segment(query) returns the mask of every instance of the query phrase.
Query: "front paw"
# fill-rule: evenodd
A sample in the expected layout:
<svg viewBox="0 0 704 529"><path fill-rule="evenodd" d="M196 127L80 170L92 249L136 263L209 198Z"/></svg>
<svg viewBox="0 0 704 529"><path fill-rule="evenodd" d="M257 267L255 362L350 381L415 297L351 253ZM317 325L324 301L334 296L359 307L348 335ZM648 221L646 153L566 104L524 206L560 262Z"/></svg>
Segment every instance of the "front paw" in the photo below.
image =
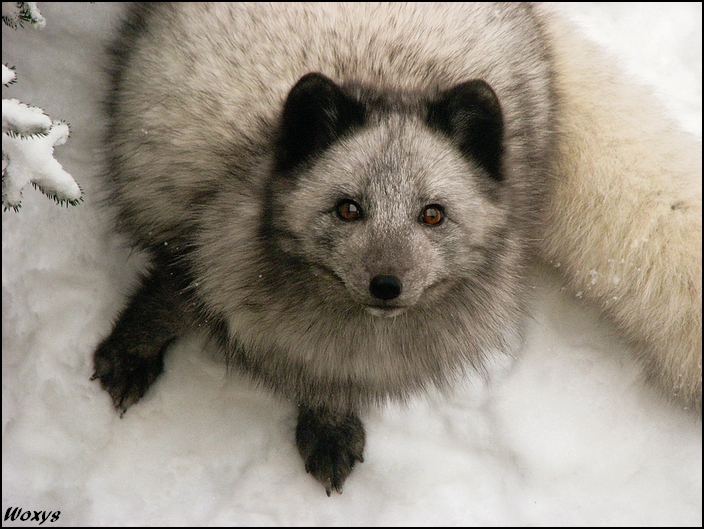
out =
<svg viewBox="0 0 704 529"><path fill-rule="evenodd" d="M127 408L142 398L150 386L163 371L163 358L167 344L163 345L156 353L145 355L139 355L126 350L126 344L115 344L108 337L97 349L94 355L94 374L90 380L99 379L102 387L110 394L115 407L120 413L121 418Z"/></svg>
<svg viewBox="0 0 704 529"><path fill-rule="evenodd" d="M296 443L305 464L306 471L324 485L327 495L330 496L332 489L341 494L344 482L351 472L356 462L363 462L363 451L365 443L365 433L361 420L353 413L341 415L333 414L323 410L317 410L301 407L299 414L296 432Z"/></svg>

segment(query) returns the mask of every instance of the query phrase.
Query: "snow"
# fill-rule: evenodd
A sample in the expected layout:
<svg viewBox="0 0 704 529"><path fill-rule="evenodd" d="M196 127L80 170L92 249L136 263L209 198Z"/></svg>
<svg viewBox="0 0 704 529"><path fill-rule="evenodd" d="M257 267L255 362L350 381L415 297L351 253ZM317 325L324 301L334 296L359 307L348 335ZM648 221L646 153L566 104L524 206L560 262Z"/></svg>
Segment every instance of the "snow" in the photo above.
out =
<svg viewBox="0 0 704 529"><path fill-rule="evenodd" d="M19 134L32 134L31 130L40 131L44 124L43 118L47 118L37 107L28 107L17 100L3 100L3 130L6 116L10 122L18 125L16 129L11 128L9 133L4 130L2 139L3 165L3 207L17 209L21 206L22 191L26 184L31 182L45 194L53 198L59 203L69 203L76 205L82 194L79 186L54 157L54 147L65 144L69 136L69 128L67 124L57 121L52 123L47 133L30 136L20 136ZM6 109L12 111L5 115Z"/></svg>
<svg viewBox="0 0 704 529"><path fill-rule="evenodd" d="M40 12L35 2L2 2L2 12L3 22L14 28L23 27L26 22L36 29L43 29L46 25L46 21Z"/></svg>
<svg viewBox="0 0 704 529"><path fill-rule="evenodd" d="M16 75L15 71L2 64L2 84L7 85L13 83L16 79ZM5 112L3 109L3 119L5 119Z"/></svg>
<svg viewBox="0 0 704 529"><path fill-rule="evenodd" d="M296 411L292 404L273 397L238 374L228 374L203 339L195 336L179 341L166 357L166 372L145 398L120 420L96 382L90 382L93 348L107 333L144 261L112 233L105 212L99 208L101 162L99 96L104 87L100 52L124 7L114 3L76 4L39 4L47 23L43 32L3 29L3 63L16 66L22 81L3 89L3 97L13 97L72 122L72 138L55 155L83 187L85 202L71 209L58 208L39 193L26 191L20 212L4 212L2 241L3 459L2 513L12 506L34 511L61 511L58 519L41 525L75 525L702 525L702 481L701 420L666 404L641 380L639 370L610 327L577 299L568 297L548 271L536 271L535 305L526 330L524 347L512 357L498 357L487 377L469 376L450 394L415 399L408 407L390 406L368 416L365 462L356 467L342 494L328 498L321 486L306 474L293 442ZM684 128L701 136L701 4L594 4L559 6L624 62L624 67L655 88ZM38 525L38 521L6 522L2 525Z"/></svg>
<svg viewBox="0 0 704 529"><path fill-rule="evenodd" d="M21 102L16 99L2 99L2 132L14 132L21 135L46 134L49 130L51 126L51 119L44 114L42 110L36 107L30 107ZM10 73L15 74L12 70L7 69Z"/></svg>
<svg viewBox="0 0 704 529"><path fill-rule="evenodd" d="M58 203L76 205L81 197L80 187L53 156L54 147L65 143L69 135L69 125L59 121L53 122L40 108L28 106L16 99L2 99L2 195L3 209L13 209L17 211L21 205L22 189L30 182L45 194L55 199ZM44 29L45 23L35 3L15 3L14 7L3 5L3 29L22 27L23 20L30 19L33 27ZM3 64L2 69L3 85L6 86L15 82L17 76L15 71Z"/></svg>

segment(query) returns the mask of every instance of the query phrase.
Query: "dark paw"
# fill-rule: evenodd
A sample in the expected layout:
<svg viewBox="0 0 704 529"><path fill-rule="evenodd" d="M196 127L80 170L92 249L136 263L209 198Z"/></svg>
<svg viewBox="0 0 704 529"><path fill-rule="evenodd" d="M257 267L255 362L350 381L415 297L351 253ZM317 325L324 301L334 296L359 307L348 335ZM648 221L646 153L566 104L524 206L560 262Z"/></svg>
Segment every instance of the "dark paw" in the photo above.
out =
<svg viewBox="0 0 704 529"><path fill-rule="evenodd" d="M361 421L355 414L349 413L344 415L332 414L326 411L309 409L302 407L299 412L298 423L296 431L296 443L305 464L306 471L322 483L326 490L326 494L330 497L332 489L341 494L343 484L352 471L356 462L363 462L363 451L365 443L365 432Z"/></svg>
<svg viewBox="0 0 704 529"><path fill-rule="evenodd" d="M94 374L90 380L99 379L102 386L111 396L115 407L120 413L121 418L129 406L130 406L142 398L150 386L163 371L163 357L167 344L163 345L157 352L149 355L139 355L125 350L125 345L115 345L108 337L97 349L94 356Z"/></svg>

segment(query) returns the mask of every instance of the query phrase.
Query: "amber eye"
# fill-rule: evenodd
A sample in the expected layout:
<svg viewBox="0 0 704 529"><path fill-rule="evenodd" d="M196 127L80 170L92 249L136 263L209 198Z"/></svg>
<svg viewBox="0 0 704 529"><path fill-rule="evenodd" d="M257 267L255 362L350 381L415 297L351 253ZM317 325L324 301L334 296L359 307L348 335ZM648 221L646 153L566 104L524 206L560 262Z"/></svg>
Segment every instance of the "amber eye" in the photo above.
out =
<svg viewBox="0 0 704 529"><path fill-rule="evenodd" d="M431 226L436 226L442 223L444 216L444 212L442 207L438 205L427 205L423 210L420 217L420 221L425 224Z"/></svg>
<svg viewBox="0 0 704 529"><path fill-rule="evenodd" d="M362 210L360 206L355 202L351 200L347 199L339 202L336 206L336 212L339 218L343 220L349 221L353 221L358 220L362 218Z"/></svg>

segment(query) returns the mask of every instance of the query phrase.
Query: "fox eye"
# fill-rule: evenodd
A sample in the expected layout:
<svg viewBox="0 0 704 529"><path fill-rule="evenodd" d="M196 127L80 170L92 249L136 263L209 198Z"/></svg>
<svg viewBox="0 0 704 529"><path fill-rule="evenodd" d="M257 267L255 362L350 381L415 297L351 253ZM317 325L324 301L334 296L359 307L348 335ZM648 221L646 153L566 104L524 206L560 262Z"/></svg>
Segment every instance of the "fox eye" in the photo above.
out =
<svg viewBox="0 0 704 529"><path fill-rule="evenodd" d="M354 221L362 219L362 210L360 206L354 201L349 199L345 199L337 203L335 210L339 218L346 221Z"/></svg>
<svg viewBox="0 0 704 529"><path fill-rule="evenodd" d="M420 217L420 221L424 224L431 226L436 226L442 223L444 219L444 211L442 207L436 204L432 204L425 207L421 213Z"/></svg>

